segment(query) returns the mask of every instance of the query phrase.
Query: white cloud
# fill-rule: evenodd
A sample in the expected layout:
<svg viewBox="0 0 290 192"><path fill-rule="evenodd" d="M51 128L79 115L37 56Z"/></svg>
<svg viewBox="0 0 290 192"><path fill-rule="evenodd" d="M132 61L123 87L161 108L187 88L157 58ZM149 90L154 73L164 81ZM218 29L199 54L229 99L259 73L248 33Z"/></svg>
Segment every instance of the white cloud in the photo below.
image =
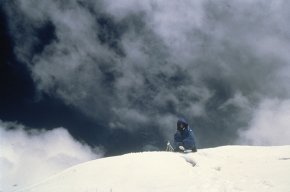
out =
<svg viewBox="0 0 290 192"><path fill-rule="evenodd" d="M244 144L261 145L289 145L290 143L290 100L286 100L282 101L275 99L267 99L262 101L258 108L256 109L249 127L247 130L240 132L240 142Z"/></svg>
<svg viewBox="0 0 290 192"><path fill-rule="evenodd" d="M72 138L65 128L57 128L49 131L41 130L43 131L35 130L25 131L25 126L14 123L0 121L0 168L1 172L0 177L0 191L7 191L12 190L36 183L51 175L71 166L79 163L98 158L102 156L101 150L97 148L93 150L87 145L79 142Z"/></svg>

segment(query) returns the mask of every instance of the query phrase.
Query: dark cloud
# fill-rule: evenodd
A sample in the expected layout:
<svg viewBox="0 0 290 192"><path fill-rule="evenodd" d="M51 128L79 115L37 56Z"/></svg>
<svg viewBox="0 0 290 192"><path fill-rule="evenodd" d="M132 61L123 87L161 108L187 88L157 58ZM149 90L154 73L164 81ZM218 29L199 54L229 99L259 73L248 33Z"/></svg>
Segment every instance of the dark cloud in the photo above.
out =
<svg viewBox="0 0 290 192"><path fill-rule="evenodd" d="M68 106L72 106L94 121L99 123L101 127L117 137L131 139L124 145L140 142L142 146L162 146L162 142L171 138L174 132L176 119L180 116L186 117L195 129L200 147L205 147L235 143L238 139L239 143L247 143L240 139L243 131L252 128L251 123L261 111L257 108L266 100L278 99L283 102L290 98L289 75L290 68L289 61L290 29L287 24L290 18L288 2L281 0L273 2L258 1L186 1L182 2L154 1L146 1L138 2L129 0L111 1L71 1L67 4L60 1L47 2L43 1L19 0L4 4L8 13L11 33L15 40L14 49L18 59L25 63L29 69L39 92L61 100ZM13 14L12 9L17 10L17 14Z"/></svg>

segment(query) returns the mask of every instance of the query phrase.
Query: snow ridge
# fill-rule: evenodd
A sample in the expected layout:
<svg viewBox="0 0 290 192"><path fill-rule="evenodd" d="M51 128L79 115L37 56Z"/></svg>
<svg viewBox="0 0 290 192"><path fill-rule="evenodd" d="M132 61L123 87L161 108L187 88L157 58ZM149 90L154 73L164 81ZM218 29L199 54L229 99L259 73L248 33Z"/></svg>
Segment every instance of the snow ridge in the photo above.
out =
<svg viewBox="0 0 290 192"><path fill-rule="evenodd" d="M290 176L290 146L261 147L239 146L225 146L223 147L213 148L200 150L196 153L185 154L169 152L152 152L132 153L120 156L105 158L87 162L70 168L38 184L19 191L20 192L137 192L178 192L182 191L187 192L193 191L206 192L215 192L228 191L232 192L249 191L255 192L259 191L268 192L290 192L289 180Z"/></svg>

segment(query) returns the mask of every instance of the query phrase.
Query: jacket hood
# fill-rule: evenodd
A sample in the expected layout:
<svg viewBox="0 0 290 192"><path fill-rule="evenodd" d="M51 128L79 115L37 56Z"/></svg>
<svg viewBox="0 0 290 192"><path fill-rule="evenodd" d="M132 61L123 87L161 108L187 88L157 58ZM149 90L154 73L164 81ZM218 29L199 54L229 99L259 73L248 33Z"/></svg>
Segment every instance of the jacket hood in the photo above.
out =
<svg viewBox="0 0 290 192"><path fill-rule="evenodd" d="M187 121L183 118L180 118L178 121L178 122L183 123L188 125Z"/></svg>

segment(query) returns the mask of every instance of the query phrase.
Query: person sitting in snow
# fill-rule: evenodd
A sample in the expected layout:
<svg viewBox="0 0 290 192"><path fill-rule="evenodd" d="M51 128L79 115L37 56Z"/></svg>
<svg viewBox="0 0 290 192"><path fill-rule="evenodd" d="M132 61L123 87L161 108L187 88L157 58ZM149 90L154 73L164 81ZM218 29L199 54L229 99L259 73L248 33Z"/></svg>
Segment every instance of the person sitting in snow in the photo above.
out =
<svg viewBox="0 0 290 192"><path fill-rule="evenodd" d="M189 126L187 122L183 119L179 119L177 122L177 131L174 136L174 151L181 152L188 152L186 151L196 152L197 150L194 137L194 134L192 130Z"/></svg>

